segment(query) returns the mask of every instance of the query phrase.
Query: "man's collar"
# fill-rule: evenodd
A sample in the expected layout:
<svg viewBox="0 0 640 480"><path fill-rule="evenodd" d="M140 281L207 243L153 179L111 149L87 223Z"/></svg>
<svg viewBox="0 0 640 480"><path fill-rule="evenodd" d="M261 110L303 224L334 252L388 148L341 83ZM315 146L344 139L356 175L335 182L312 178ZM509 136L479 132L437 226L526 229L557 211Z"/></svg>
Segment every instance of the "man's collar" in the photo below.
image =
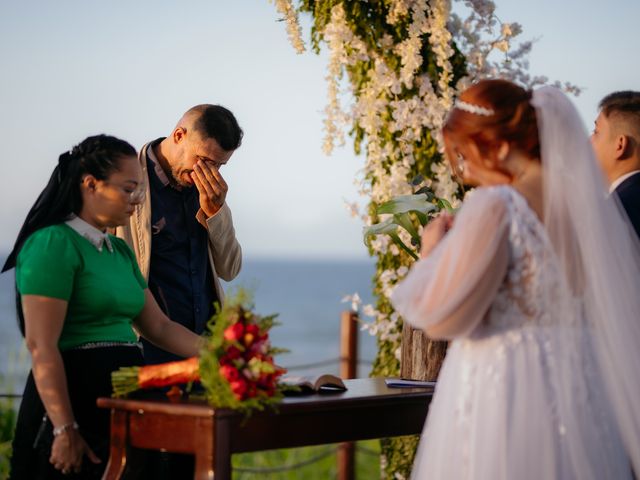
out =
<svg viewBox="0 0 640 480"><path fill-rule="evenodd" d="M611 184L609 188L609 192L610 194L614 192L625 180L636 174L640 173L640 170L634 170L632 171L627 173L619 177Z"/></svg>
<svg viewBox="0 0 640 480"><path fill-rule="evenodd" d="M171 185L169 179L167 175L164 171L159 161L156 156L153 148L154 144L150 144L147 148L147 156L152 162L154 167L154 171L156 175L164 187Z"/></svg>
<svg viewBox="0 0 640 480"><path fill-rule="evenodd" d="M80 235L85 238L100 252L102 252L103 245L106 245L109 252L113 252L113 247L110 239L108 233L103 232L88 223L81 218L75 215L65 223Z"/></svg>

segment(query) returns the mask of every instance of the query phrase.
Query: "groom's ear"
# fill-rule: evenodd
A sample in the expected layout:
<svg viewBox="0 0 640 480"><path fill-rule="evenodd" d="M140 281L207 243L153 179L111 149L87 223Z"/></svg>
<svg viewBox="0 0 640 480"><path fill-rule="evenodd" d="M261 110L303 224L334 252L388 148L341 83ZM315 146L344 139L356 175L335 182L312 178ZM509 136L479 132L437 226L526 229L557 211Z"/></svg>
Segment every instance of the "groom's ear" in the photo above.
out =
<svg viewBox="0 0 640 480"><path fill-rule="evenodd" d="M177 126L172 133L172 138L175 144L178 144L184 140L187 132L185 128L180 126Z"/></svg>
<svg viewBox="0 0 640 480"><path fill-rule="evenodd" d="M627 136L623 134L618 134L615 139L615 156L616 160L623 160L629 157L632 153L630 150L631 145Z"/></svg>

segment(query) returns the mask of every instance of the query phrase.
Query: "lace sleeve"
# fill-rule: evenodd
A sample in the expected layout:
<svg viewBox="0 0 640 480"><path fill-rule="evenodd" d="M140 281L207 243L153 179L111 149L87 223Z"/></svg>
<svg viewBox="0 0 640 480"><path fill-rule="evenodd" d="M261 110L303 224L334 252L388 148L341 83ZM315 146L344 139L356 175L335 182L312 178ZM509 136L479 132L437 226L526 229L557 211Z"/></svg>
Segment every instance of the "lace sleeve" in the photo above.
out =
<svg viewBox="0 0 640 480"><path fill-rule="evenodd" d="M505 276L509 258L508 229L508 214L506 201L495 188L477 190L465 203L455 220L454 226L429 256L415 264L408 275L397 287L392 296L392 302L397 311L412 325L423 330L433 339L449 339L468 335L480 322L488 310Z"/></svg>

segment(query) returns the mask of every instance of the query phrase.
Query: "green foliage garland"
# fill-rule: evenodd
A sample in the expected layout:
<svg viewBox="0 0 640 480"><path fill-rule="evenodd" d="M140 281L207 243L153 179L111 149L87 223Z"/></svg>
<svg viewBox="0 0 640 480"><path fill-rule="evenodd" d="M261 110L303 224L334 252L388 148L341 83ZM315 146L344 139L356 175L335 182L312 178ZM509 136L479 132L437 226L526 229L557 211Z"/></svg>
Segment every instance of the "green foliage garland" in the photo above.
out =
<svg viewBox="0 0 640 480"><path fill-rule="evenodd" d="M374 71L381 58L389 69L399 73L403 66L402 56L391 45L398 45L409 39L412 21L411 11L399 16L393 25L388 20L396 2L388 0L371 0L366 2L335 0L302 0L298 10L313 15L312 45L315 52L319 53L322 42L327 42L325 32L332 19L333 8L342 6L346 22L354 36L360 39L366 46L366 51L375 52L375 57L363 58L343 65L356 102L371 83ZM371 376L397 376L400 372L398 353L402 320L396 317L388 298L388 285L380 280L384 272L396 272L403 267L409 267L414 260L406 251L389 249L377 251L369 245L370 254L377 257L377 270L374 280L374 292L377 298L376 309L379 317L393 319L396 331L378 336L378 350ZM400 90L393 93L389 91L380 93L380 99L387 103L380 115L382 125L375 140L379 148L385 149L390 153L381 162L382 169L367 169L364 181L373 190L381 182L386 182L385 174L391 176L393 165L403 161L403 152L407 153L407 142L403 138L404 132L391 128L394 118L394 109L390 103L417 98L421 102L419 82L410 83L404 82ZM431 167L443 161L437 143L428 127L422 129L409 146L413 161L404 180L408 184L417 174L431 180L435 176ZM409 476L417 442L417 437L389 439L382 441L383 457L382 467L387 478L403 478ZM416 78L427 76L432 85L437 85L444 70L433 53L428 33L423 33L420 38L420 55L423 61L413 73ZM366 128L356 118L352 121L350 133L353 138L355 153L369 152L367 143L370 139ZM452 43L453 55L449 57L451 68L449 87L454 88L458 80L466 74L465 59ZM390 198L374 199L368 205L369 224L374 224L380 221L378 212L381 204ZM347 54L350 48L346 45Z"/></svg>

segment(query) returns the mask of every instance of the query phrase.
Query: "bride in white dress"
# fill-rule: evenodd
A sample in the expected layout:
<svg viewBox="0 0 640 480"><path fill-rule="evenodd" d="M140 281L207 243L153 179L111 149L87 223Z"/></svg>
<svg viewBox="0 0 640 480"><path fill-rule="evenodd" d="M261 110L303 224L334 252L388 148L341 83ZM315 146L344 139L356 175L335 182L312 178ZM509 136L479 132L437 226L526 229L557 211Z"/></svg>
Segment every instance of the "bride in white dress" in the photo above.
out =
<svg viewBox="0 0 640 480"><path fill-rule="evenodd" d="M430 338L451 340L422 436L412 475L415 479L627 479L640 470L640 247L617 201L607 197L603 179L589 145L587 133L572 103L558 90L547 86L532 93L503 80L484 80L465 91L450 114L443 130L447 153L458 175L479 185L454 218L445 214L432 221L423 232L422 257L393 292L392 303L405 320L425 331Z"/></svg>

